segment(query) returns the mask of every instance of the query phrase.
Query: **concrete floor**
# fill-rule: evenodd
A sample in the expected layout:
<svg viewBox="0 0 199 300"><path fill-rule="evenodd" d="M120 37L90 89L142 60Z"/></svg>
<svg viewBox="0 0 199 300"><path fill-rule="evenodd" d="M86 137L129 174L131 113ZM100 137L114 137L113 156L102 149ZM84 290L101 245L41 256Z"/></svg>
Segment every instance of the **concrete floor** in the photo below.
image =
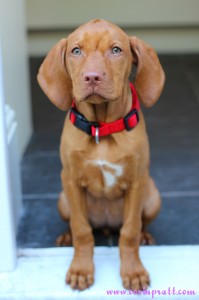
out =
<svg viewBox="0 0 199 300"><path fill-rule="evenodd" d="M168 246L152 246L150 247L141 247L140 254L143 263L149 272L151 280L151 284L148 290L141 292L138 296L134 295L134 291L128 291L123 288L119 272L119 255L117 247L99 247L95 248L94 262L95 264L95 282L93 286L82 292L77 291L72 291L70 287L65 284L65 279L66 273L73 256L73 251L72 247L64 248L26 249L19 250L18 264L16 270L10 273L0 273L0 300L55 300L62 299L73 300L77 299L86 300L102 300L107 299L111 300L118 299L137 299L145 300L149 299L190 300L199 300L198 280L199 272L198 264L199 258L199 246L178 246L174 247Z"/></svg>

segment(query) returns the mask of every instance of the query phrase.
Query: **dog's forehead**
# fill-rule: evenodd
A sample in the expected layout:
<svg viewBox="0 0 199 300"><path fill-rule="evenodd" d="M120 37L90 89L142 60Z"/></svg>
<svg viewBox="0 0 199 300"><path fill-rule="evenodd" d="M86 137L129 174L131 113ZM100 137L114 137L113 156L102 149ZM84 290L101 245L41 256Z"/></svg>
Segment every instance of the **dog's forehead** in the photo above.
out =
<svg viewBox="0 0 199 300"><path fill-rule="evenodd" d="M110 22L99 19L100 20L97 19L85 24L76 29L69 37L68 42L74 44L74 43L87 45L96 44L103 44L104 42L107 44L113 42L117 42L117 41L124 45L129 45L129 41L128 37L124 31L116 25Z"/></svg>

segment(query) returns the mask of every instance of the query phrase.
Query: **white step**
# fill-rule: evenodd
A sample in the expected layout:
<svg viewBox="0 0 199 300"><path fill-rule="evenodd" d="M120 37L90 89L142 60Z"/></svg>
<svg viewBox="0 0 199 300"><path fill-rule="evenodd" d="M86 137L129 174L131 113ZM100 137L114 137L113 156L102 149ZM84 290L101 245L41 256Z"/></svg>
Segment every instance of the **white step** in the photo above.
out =
<svg viewBox="0 0 199 300"><path fill-rule="evenodd" d="M0 300L8 299L29 300L73 299L92 300L97 299L101 300L106 299L142 299L163 299L167 300L174 299L199 299L199 246L148 246L140 248L140 253L143 263L150 273L151 280L150 295L143 295L135 296L126 291L126 295L122 295L125 291L122 286L119 271L119 258L118 247L95 247L95 282L92 287L82 292L77 291L73 291L65 283L65 275L73 255L73 248L26 249L18 251L18 262L17 267L14 272L6 273L0 273ZM177 292L186 293L186 295L172 295L173 289ZM195 296L187 294L189 290L198 293ZM115 296L113 291L111 296L110 294L112 290L119 294ZM170 287L170 295L167 294Z"/></svg>

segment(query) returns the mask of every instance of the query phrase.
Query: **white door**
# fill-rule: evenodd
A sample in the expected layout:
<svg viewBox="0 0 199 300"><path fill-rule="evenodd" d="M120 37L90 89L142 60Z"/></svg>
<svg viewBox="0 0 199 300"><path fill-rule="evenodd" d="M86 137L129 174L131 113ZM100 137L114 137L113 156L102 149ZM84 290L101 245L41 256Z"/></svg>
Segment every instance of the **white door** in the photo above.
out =
<svg viewBox="0 0 199 300"><path fill-rule="evenodd" d="M2 63L1 46L0 44L0 271L11 271L15 267L16 261L16 247L15 234L13 214L11 198L11 193L10 178L8 160L8 148L6 132L5 115L5 108L4 91Z"/></svg>

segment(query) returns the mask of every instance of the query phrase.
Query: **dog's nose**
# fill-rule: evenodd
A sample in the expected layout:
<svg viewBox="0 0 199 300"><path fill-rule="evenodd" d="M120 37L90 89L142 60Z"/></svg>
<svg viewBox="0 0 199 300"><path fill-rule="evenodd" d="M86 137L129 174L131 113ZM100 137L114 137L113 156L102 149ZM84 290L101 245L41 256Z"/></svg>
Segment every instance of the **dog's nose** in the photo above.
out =
<svg viewBox="0 0 199 300"><path fill-rule="evenodd" d="M85 72L83 75L83 80L89 84L90 85L94 85L94 86L98 84L102 81L103 75L101 73L97 72Z"/></svg>

